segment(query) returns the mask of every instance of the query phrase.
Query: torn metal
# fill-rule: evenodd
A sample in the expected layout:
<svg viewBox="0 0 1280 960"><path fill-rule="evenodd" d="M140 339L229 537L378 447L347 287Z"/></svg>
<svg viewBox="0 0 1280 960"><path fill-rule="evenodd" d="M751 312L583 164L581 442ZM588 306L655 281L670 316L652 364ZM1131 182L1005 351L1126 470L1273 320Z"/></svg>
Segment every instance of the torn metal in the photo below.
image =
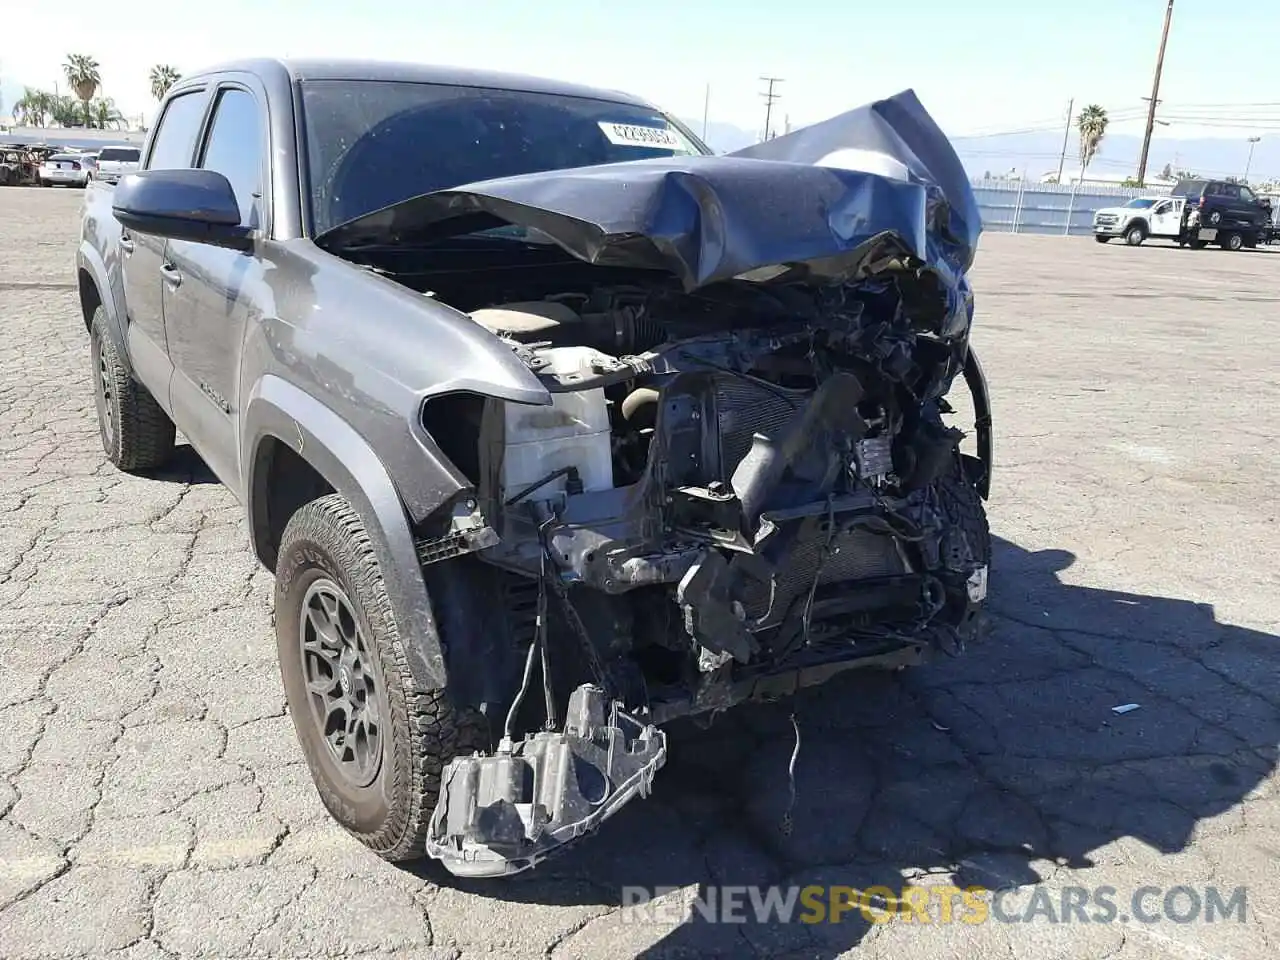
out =
<svg viewBox="0 0 1280 960"><path fill-rule="evenodd" d="M991 412L985 377L968 343L974 301L967 278L982 223L954 150L909 91L729 156L680 157L529 174L421 196L336 227L317 242L466 314L492 334L492 349L516 354L546 391L543 405L522 405L478 395L434 417L429 397L423 415L434 440L475 487L419 541L433 597L449 596L441 627L448 670L460 702L507 714L517 729L493 755L458 758L447 768L427 850L456 873L494 875L522 870L594 828L629 799L646 794L667 749L658 723L685 714L720 710L749 698L779 696L853 666L898 666L961 651L981 630L991 546L984 510L992 466ZM976 455L962 454L947 395L959 376L974 398ZM541 713L522 700L536 662L545 688ZM568 721L559 728L554 705L568 700Z"/></svg>

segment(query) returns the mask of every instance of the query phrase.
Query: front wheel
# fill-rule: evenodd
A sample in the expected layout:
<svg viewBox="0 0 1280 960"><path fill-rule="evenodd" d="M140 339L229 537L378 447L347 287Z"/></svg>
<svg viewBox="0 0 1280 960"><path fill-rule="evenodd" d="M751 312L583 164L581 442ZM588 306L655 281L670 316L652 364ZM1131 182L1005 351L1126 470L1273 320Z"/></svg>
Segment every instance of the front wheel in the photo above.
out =
<svg viewBox="0 0 1280 960"><path fill-rule="evenodd" d="M1125 233L1125 241L1127 245L1134 246L1141 245L1147 237L1147 229L1141 224L1134 224L1127 229Z"/></svg>
<svg viewBox="0 0 1280 960"><path fill-rule="evenodd" d="M1230 232L1223 235L1220 241L1221 246L1224 250L1237 251L1241 249L1243 245L1243 235L1237 232Z"/></svg>
<svg viewBox="0 0 1280 960"><path fill-rule="evenodd" d="M421 856L444 765L455 756L488 749L488 728L479 712L454 708L445 691L419 688L407 665L406 638L396 623L374 549L361 519L343 496L332 493L304 505L290 519L283 534L276 570L275 621L280 670L295 730L320 798L333 819L378 855L392 861Z"/></svg>
<svg viewBox="0 0 1280 960"><path fill-rule="evenodd" d="M1110 237L1102 235L1095 235L1094 239L1097 243L1104 244L1109 241Z"/></svg>

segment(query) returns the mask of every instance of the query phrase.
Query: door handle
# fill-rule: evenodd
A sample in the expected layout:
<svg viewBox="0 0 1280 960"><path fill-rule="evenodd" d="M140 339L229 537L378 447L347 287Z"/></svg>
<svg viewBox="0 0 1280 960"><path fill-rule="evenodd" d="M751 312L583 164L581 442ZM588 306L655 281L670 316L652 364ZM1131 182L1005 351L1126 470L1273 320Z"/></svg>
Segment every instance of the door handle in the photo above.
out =
<svg viewBox="0 0 1280 960"><path fill-rule="evenodd" d="M181 273L171 262L163 262L160 269L163 277L171 286L176 288L181 285L183 278Z"/></svg>
<svg viewBox="0 0 1280 960"><path fill-rule="evenodd" d="M132 254L135 248L134 242L127 232L122 231L119 240L119 246L122 252L126 257Z"/></svg>

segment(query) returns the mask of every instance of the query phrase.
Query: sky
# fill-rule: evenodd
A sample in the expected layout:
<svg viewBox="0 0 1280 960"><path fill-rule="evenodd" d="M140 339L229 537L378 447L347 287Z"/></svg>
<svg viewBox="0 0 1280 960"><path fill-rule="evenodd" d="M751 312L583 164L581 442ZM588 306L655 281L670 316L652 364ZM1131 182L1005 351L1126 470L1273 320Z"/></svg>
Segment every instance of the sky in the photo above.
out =
<svg viewBox="0 0 1280 960"><path fill-rule="evenodd" d="M1113 114L1112 132L1141 134L1166 0L919 0L901 4L876 0L787 0L781 3L680 0L472 0L460 3L330 0L134 0L110 14L49 18L46 5L17 1L6 11L0 39L0 75L8 107L23 85L66 90L60 68L68 53L88 53L100 61L104 92L128 116L151 112L147 72L153 63L170 62L185 72L222 60L255 55L346 56L414 60L509 70L628 90L699 124L707 101L711 120L759 132L765 113L762 76L780 77L774 122L804 125L911 86L951 137L1021 129L1061 129L1068 102L1101 104ZM1161 92L1162 112L1184 118L1157 128L1157 136L1238 136L1280 136L1280 103L1244 107L1267 99L1271 44L1280 33L1280 2L1229 3L1224 0L1176 0ZM1251 37L1257 40L1256 54L1239 54Z"/></svg>

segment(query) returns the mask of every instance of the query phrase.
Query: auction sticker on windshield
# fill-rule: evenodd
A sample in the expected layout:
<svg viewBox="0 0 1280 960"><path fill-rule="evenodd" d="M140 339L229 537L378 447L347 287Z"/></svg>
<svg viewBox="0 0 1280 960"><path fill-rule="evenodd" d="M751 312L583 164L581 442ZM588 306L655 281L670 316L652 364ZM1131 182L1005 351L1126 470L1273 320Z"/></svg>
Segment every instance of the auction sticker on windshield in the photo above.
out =
<svg viewBox="0 0 1280 960"><path fill-rule="evenodd" d="M683 151L688 149L675 131L668 127L661 127L600 121L598 125L608 140L615 145L647 147Z"/></svg>

